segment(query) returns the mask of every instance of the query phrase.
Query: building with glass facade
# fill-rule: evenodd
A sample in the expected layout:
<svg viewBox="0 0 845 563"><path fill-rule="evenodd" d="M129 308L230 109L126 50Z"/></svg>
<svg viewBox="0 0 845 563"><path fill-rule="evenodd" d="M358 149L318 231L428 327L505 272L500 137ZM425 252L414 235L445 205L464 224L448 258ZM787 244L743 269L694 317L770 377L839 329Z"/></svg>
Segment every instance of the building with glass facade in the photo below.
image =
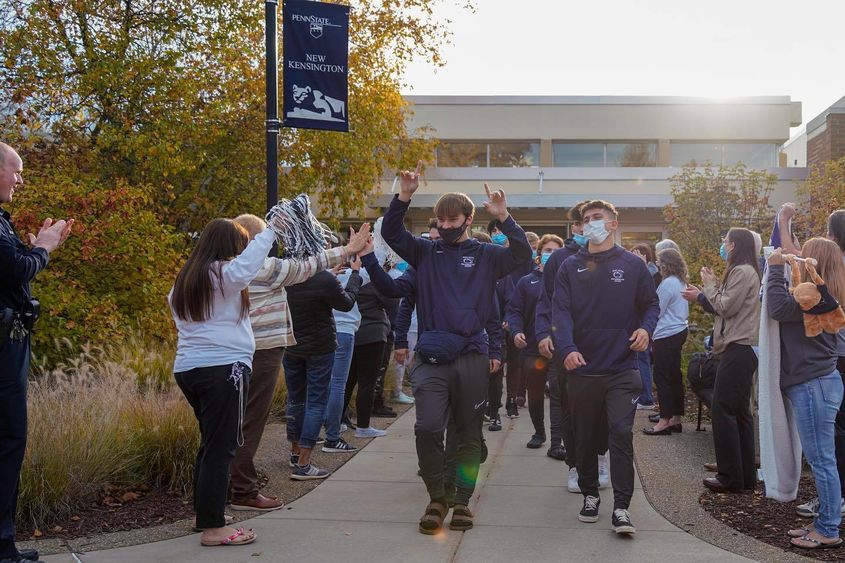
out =
<svg viewBox="0 0 845 563"><path fill-rule="evenodd" d="M807 174L804 168L778 168L778 150L789 137L790 128L801 124L801 104L784 96L721 100L677 97L545 97L537 96L445 97L408 96L414 112L410 127L428 126L440 141L434 163L428 163L424 183L413 200L408 226L418 233L423 232L435 201L442 192L459 191L469 194L478 205L485 199L483 182L505 190L513 214L528 231L568 234L566 210L583 199L606 199L620 208L621 229L618 242L629 246L641 241L660 239L664 234L663 207L671 202L669 179L687 162L698 165L746 163L747 167L770 170L779 177L772 202L775 206L794 198L796 185ZM382 194L374 204L382 207L388 205L395 178L383 177ZM481 208L476 225L486 224L487 217Z"/></svg>

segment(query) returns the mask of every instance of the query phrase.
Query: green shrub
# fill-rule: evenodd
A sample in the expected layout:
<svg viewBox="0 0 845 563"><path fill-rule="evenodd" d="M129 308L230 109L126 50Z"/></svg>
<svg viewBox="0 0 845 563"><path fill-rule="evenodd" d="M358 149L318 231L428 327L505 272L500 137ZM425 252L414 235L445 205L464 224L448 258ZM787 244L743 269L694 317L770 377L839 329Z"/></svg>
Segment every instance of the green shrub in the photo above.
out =
<svg viewBox="0 0 845 563"><path fill-rule="evenodd" d="M34 332L34 350L51 365L65 359L67 349L58 349L52 344L58 339L64 339L74 355L85 342L100 345L124 341L139 330L148 337L166 341L172 338L173 328L166 297L174 281L185 252L184 238L163 224L152 210L152 188L134 185L118 180L108 184L82 176L71 178L58 174L29 178L26 188L16 197L13 208L15 221L23 239L26 233L35 232L46 217L76 219L73 232L66 244L52 255L48 268L39 274L33 283L33 293L42 303L42 316Z"/></svg>

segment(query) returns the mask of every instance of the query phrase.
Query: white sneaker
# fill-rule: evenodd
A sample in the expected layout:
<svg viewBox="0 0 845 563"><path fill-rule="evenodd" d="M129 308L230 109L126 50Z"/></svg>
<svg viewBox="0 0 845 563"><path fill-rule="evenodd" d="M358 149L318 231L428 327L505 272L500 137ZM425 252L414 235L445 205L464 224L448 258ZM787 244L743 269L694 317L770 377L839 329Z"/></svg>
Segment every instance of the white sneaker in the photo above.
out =
<svg viewBox="0 0 845 563"><path fill-rule="evenodd" d="M805 503L796 507L796 513L800 516L806 518L814 518L818 516L818 511L820 504L819 498L816 497ZM840 511L843 516L845 516L845 499L841 499Z"/></svg>
<svg viewBox="0 0 845 563"><path fill-rule="evenodd" d="M387 436L385 431L371 427L367 428L360 428L356 429L355 434L355 438L371 438Z"/></svg>
<svg viewBox="0 0 845 563"><path fill-rule="evenodd" d="M607 453L598 456L599 478L599 488L602 489L610 487L610 478L609 467L608 454Z"/></svg>
<svg viewBox="0 0 845 563"><path fill-rule="evenodd" d="M399 393L394 395L391 401L398 404L414 404L415 401L414 398L408 396L400 391Z"/></svg>
<svg viewBox="0 0 845 563"><path fill-rule="evenodd" d="M567 488L569 492L574 493L580 494L581 492L578 482L578 473L576 467L571 467L569 471Z"/></svg>

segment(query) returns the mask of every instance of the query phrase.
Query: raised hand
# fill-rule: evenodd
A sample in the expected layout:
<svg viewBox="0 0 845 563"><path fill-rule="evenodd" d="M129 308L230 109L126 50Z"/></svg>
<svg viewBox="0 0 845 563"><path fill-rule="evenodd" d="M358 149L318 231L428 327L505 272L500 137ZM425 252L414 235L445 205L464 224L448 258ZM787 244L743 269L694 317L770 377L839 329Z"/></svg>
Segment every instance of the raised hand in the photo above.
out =
<svg viewBox="0 0 845 563"><path fill-rule="evenodd" d="M360 271L362 266L361 259L360 255L354 255L349 259L349 264L351 269L356 272Z"/></svg>
<svg viewBox="0 0 845 563"><path fill-rule="evenodd" d="M484 185L486 195L488 199L483 204L488 213L489 213L503 223L507 219L508 215L507 205L504 191L499 189L492 192L486 182Z"/></svg>
<svg viewBox="0 0 845 563"><path fill-rule="evenodd" d="M369 237L368 241L362 250L357 254L360 256L364 256L370 254L374 252L374 241L372 237Z"/></svg>
<svg viewBox="0 0 845 563"><path fill-rule="evenodd" d="M632 251L632 253L643 261L643 262L647 264L647 257L641 252L640 251L636 249Z"/></svg>
<svg viewBox="0 0 845 563"><path fill-rule="evenodd" d="M350 228L351 234L349 240L349 242L346 247L347 254L356 254L366 247L367 244L371 237L370 228L370 223L364 223L361 227L359 231L355 232L354 228Z"/></svg>
<svg viewBox="0 0 845 563"><path fill-rule="evenodd" d="M400 188L399 199L404 202L409 202L419 187L419 181L422 165L422 161L418 161L415 171L402 171L399 176L400 182Z"/></svg>

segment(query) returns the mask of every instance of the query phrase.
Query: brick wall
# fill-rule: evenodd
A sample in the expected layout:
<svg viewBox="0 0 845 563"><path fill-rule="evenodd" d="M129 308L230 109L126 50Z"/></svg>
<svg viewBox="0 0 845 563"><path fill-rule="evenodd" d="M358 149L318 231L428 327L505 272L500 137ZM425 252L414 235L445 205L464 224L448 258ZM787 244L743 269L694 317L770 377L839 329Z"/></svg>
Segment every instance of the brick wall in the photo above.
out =
<svg viewBox="0 0 845 563"><path fill-rule="evenodd" d="M807 165L810 166L831 160L837 160L845 156L845 114L828 114L826 122L827 126L826 130L822 133L809 140L807 144Z"/></svg>

